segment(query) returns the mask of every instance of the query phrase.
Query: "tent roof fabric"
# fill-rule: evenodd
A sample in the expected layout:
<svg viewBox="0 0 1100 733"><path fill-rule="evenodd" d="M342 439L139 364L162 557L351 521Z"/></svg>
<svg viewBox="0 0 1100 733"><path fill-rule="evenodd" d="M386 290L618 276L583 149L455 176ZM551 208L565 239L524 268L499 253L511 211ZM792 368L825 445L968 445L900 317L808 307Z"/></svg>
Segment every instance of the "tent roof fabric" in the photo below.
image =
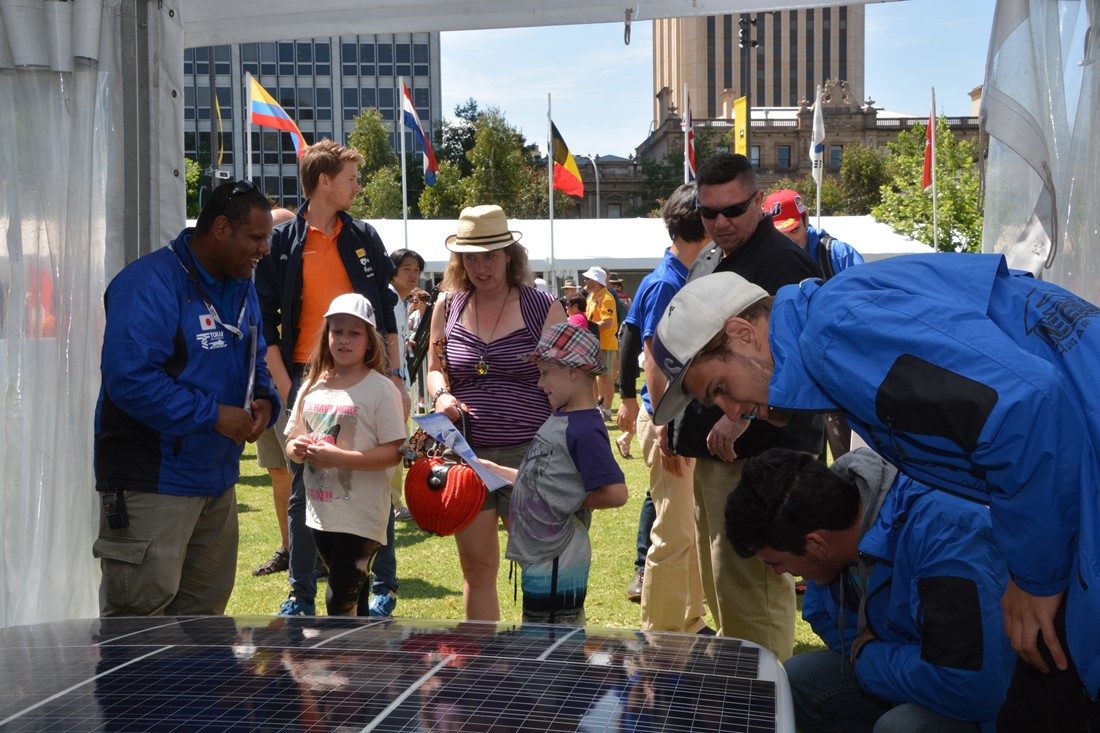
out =
<svg viewBox="0 0 1100 733"><path fill-rule="evenodd" d="M614 271L651 270L659 262L669 242L667 231L662 220L657 218L633 219L559 219L554 221L554 256L557 271L582 270L597 264ZM841 217L822 217L822 227L833 236L852 245L869 261L901 254L933 251L929 246L895 233L889 226L876 221L869 216L845 216ZM408 225L408 247L425 257L427 272L441 272L451 256L444 246L444 239L457 230L457 220L409 220ZM550 252L550 226L548 220L509 220L509 228L523 232L521 242L527 249L533 270L547 271ZM370 220L390 252L405 245L403 221L391 220Z"/></svg>
<svg viewBox="0 0 1100 733"><path fill-rule="evenodd" d="M499 0L402 0L314 0L304 3L281 0L179 0L183 21L184 47L329 36L337 31L344 34L418 32L563 25L589 23L624 22L628 8L633 22L649 21L653 19L757 11L782 10L791 7L822 7L835 4L835 0L730 0L651 0L645 3L626 3L608 0L510 0L506 3ZM854 0L860 3L884 0Z"/></svg>

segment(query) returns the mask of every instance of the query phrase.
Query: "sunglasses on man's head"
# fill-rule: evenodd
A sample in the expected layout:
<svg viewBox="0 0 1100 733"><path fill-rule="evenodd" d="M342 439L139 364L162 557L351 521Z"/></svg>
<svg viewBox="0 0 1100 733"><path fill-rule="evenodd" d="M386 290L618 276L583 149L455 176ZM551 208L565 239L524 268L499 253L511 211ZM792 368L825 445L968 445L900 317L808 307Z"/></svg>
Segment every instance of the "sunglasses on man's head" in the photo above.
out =
<svg viewBox="0 0 1100 733"><path fill-rule="evenodd" d="M696 208L701 217L705 219L712 220L717 218L720 213L728 219L733 219L741 216L747 211L759 192L754 191L749 197L742 202L733 204L722 208L713 208L702 205L696 198Z"/></svg>

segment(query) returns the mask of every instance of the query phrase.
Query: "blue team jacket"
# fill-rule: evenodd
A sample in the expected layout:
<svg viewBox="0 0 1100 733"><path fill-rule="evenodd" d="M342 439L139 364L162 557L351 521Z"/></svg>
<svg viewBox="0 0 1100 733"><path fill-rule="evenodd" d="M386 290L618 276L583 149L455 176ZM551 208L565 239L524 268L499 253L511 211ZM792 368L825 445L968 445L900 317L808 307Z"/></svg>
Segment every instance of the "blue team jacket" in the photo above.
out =
<svg viewBox="0 0 1100 733"><path fill-rule="evenodd" d="M852 428L888 461L918 481L990 504L994 537L1019 588L1036 595L1066 594L1069 648L1088 691L1095 697L1100 687L1100 475L1097 446L1100 433L1100 309L1064 289L1009 269L1000 255L940 254L899 257L845 270L826 283L808 281L779 291L771 314L770 339L775 366L768 404L779 409L844 412Z"/></svg>
<svg viewBox="0 0 1100 733"><path fill-rule="evenodd" d="M124 268L109 284L105 297L106 319L101 366L102 382L95 414L95 473L97 490L120 489L186 496L218 496L237 483L242 446L214 431L220 403L243 407L246 396L251 342L248 328L255 325L259 334L254 395L272 400L272 425L279 414L280 402L267 372L259 305L253 285L245 282L241 300L231 314L218 314L235 328L243 305L240 327L244 335L239 338L213 320L191 273L194 265L186 242L192 230L186 230L168 246L144 256Z"/></svg>
<svg viewBox="0 0 1100 733"><path fill-rule="evenodd" d="M807 225L807 252L814 261L822 267L822 271L826 273L820 250L822 236L829 236L831 240L828 251L830 272L834 275L851 266L864 263L864 259L860 253L847 243L832 237L826 231Z"/></svg>
<svg viewBox="0 0 1100 733"><path fill-rule="evenodd" d="M877 516L859 542L861 563L871 567L866 586L865 621L879 639L864 645L855 664L857 678L864 691L895 703L914 702L948 717L979 723L992 732L1017 660L1004 631L1000 602L1008 576L1004 558L993 543L988 508L981 504L937 491L896 472ZM834 651L846 656L857 634L858 593L847 571L826 588L808 581L802 615ZM882 469L882 458L862 449L839 458L831 468L849 480L891 480ZM843 645L840 638L841 601L845 612ZM878 465L865 468L859 466L860 460Z"/></svg>

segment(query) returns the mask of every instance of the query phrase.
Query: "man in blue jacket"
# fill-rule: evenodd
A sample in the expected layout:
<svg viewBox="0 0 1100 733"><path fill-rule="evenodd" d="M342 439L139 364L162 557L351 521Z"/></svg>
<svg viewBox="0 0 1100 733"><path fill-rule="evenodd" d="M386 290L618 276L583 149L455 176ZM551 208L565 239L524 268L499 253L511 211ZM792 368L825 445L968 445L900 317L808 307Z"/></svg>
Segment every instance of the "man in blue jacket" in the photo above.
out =
<svg viewBox="0 0 1100 733"><path fill-rule="evenodd" d="M936 254L899 257L846 270L827 282L809 280L782 290L774 299L745 280L727 275L690 284L670 303L654 338L654 353L671 382L655 418L668 421L693 394L746 424L754 418L782 422L787 411L840 411L874 450L915 480L990 504L995 540L1005 557L1011 576L1004 596L1005 628L1013 646L1038 673L1020 663L1006 705L1018 720L1027 708L1052 717L1028 725L1060 729L1083 724L1083 714L1100 726L1100 623L1100 458L1100 393L1095 386L1100 354L1100 309L1061 288L1008 269L1001 255Z"/></svg>
<svg viewBox="0 0 1100 733"><path fill-rule="evenodd" d="M102 615L202 615L223 613L234 585L239 531L234 490L244 441L254 441L273 422L280 404L267 371L259 305L251 279L258 262L268 253L272 221L269 201L248 181L224 183L210 196L193 229L185 229L172 243L131 263L112 280L105 295L106 320L101 364L102 384L95 414L95 480L102 502L100 532L92 551L102 561Z"/></svg>
<svg viewBox="0 0 1100 733"><path fill-rule="evenodd" d="M851 266L864 263L864 258L850 245L833 237L822 229L818 229L810 225L807 209L800 194L790 189L780 189L768 195L764 200L763 207L764 212L771 215L775 228L786 235L808 253L821 269L825 279L829 279L837 273Z"/></svg>
<svg viewBox="0 0 1100 733"><path fill-rule="evenodd" d="M865 448L845 455L828 468L809 454L774 448L746 462L741 485L731 494L726 511L728 539L741 556L758 557L777 573L789 572L809 579L802 614L830 649L796 655L785 663L794 699L797 727L801 732L880 730L992 731L1013 672L1015 657L1003 632L1000 602L1008 575L1003 556L993 543L988 507L915 482Z"/></svg>

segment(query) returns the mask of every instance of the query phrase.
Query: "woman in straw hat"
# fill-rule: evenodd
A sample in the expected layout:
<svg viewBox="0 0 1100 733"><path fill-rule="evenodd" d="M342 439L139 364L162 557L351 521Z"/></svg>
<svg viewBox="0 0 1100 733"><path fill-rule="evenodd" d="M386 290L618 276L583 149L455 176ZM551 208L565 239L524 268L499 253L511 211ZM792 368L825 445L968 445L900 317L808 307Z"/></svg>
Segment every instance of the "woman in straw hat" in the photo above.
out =
<svg viewBox="0 0 1100 733"><path fill-rule="evenodd" d="M442 294L432 315L426 386L435 411L444 413L457 425L465 424L467 439L480 457L516 469L535 434L550 414L549 402L538 385L538 368L518 357L534 350L544 327L566 320L563 308L551 294L535 290L525 248L519 242L522 233L509 230L505 214L499 205L467 207L460 214L458 232L445 240L452 254L441 284ZM464 577L463 596L467 620L499 620L497 581L500 552L497 537L497 517L507 523L510 487L491 492L477 519L455 536Z"/></svg>

